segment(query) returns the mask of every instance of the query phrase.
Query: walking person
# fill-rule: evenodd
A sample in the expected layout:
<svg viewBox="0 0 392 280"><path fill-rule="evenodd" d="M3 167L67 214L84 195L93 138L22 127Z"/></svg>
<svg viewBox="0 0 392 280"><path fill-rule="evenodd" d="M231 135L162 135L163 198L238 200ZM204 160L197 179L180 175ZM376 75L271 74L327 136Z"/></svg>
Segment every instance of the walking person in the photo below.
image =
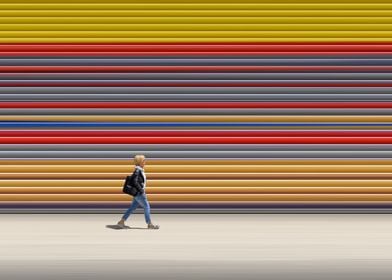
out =
<svg viewBox="0 0 392 280"><path fill-rule="evenodd" d="M133 184L140 190L138 194L132 198L133 200L130 206L126 211L117 225L122 228L126 228L125 222L128 218L140 204L144 209L145 220L148 226L146 227L149 229L159 229L159 225L155 225L151 222L150 211L150 206L145 192L146 184L146 176L144 170L146 160L144 155L136 155L134 158L135 169L134 171L135 175L133 179Z"/></svg>

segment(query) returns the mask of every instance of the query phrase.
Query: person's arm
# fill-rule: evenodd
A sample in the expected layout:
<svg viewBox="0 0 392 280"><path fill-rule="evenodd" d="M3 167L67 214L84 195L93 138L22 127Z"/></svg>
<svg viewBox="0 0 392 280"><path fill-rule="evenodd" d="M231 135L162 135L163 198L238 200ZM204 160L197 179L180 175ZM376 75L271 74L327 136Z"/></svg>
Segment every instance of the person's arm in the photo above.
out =
<svg viewBox="0 0 392 280"><path fill-rule="evenodd" d="M135 176L133 176L132 183L133 186L137 189L139 193L143 193L144 192L142 182L142 180L141 175L142 177L140 170L136 170L135 172Z"/></svg>

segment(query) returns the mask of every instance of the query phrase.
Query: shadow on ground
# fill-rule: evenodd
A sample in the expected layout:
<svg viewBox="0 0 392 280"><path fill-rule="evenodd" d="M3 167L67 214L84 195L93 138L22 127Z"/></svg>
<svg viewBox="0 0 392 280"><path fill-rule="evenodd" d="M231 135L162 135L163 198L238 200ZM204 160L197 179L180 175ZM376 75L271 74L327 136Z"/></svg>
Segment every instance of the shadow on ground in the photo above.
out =
<svg viewBox="0 0 392 280"><path fill-rule="evenodd" d="M139 227L135 227L125 226L125 228L117 225L106 225L106 228L115 229L113 230L129 229L142 229L147 230L147 228Z"/></svg>

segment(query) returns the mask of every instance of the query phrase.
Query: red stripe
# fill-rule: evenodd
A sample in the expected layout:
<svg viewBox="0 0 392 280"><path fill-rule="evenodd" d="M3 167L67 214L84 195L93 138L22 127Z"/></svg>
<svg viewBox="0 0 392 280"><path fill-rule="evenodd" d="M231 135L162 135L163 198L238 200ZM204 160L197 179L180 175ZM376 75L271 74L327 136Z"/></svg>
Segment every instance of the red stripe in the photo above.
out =
<svg viewBox="0 0 392 280"><path fill-rule="evenodd" d="M107 109L114 108L135 108L139 109L146 108L306 108L310 109L315 108L341 108L345 109L352 108L392 108L392 102L0 102L0 108L6 109L15 108L29 108L33 109L46 108L103 108Z"/></svg>
<svg viewBox="0 0 392 280"><path fill-rule="evenodd" d="M247 138L241 137L180 137L120 137L122 138L114 137L58 137L54 138L42 137L5 137L0 139L0 144L392 144L392 137L379 138L371 137L289 137L251 137Z"/></svg>
<svg viewBox="0 0 392 280"><path fill-rule="evenodd" d="M27 56L69 56L80 56L84 57L97 56L107 56L111 57L124 56L269 56L273 55L280 56L315 56L328 55L345 56L364 55L375 56L392 55L392 50L388 51L364 51L358 52L330 51L306 51L308 52L300 51L280 51L260 51L244 52L222 51L182 51L177 51L169 52L167 51L135 52L81 52L77 51L73 52L49 51L42 52L36 51L12 51L0 51L0 56L14 57Z"/></svg>
<svg viewBox="0 0 392 280"><path fill-rule="evenodd" d="M243 72L332 72L346 71L349 72L392 72L392 66L0 66L0 73L86 73L124 73L153 72L161 73L162 72Z"/></svg>
<svg viewBox="0 0 392 280"><path fill-rule="evenodd" d="M364 83L348 82L321 83L317 82L288 83L280 82L255 82L251 83L237 82L214 82L208 83L178 82L157 83L143 82L120 82L116 83L110 82L68 82L70 83L62 82L39 82L35 83L18 81L19 82L6 82L0 81L0 87L392 87L392 82L384 82L380 83L376 82L368 82Z"/></svg>
<svg viewBox="0 0 392 280"><path fill-rule="evenodd" d="M309 130L301 131L292 131L288 130L284 131L276 131L272 130L266 131L239 130L235 131L213 131L205 130L200 131L190 130L186 131L166 130L155 130L151 131L141 130L129 130L125 131L117 130L110 130L110 137L184 137L239 137L237 138L250 137L262 138L269 137L342 137L346 138L355 137L392 137L392 131L344 131L340 130L330 131L313 131ZM108 131L96 130L87 131L77 130L26 130L22 131L6 130L2 130L0 133L0 137L19 137L23 138L40 137L58 137L71 138L90 137L101 138Z"/></svg>
<svg viewBox="0 0 392 280"><path fill-rule="evenodd" d="M333 51L348 52L371 52L382 51L387 52L392 51L392 44L387 42L381 43L370 43L366 42L362 43L343 42L339 43L325 43L320 43L163 43L158 43L106 44L75 44L71 43L67 44L0 44L0 52L22 52L26 51L50 52L137 52L180 52L184 51L197 52L211 52L215 51L240 52L291 52L295 51L306 52L329 52Z"/></svg>

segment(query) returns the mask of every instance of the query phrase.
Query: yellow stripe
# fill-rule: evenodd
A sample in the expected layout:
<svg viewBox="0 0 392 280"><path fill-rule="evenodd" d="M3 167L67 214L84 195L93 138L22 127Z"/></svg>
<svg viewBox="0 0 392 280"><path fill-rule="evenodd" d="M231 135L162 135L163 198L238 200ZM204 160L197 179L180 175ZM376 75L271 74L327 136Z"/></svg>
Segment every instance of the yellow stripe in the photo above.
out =
<svg viewBox="0 0 392 280"><path fill-rule="evenodd" d="M170 0L170 3L176 3L180 4L187 3L193 4L198 3L220 3L225 4L232 3L237 4L238 0L183 0ZM168 0L116 0L115 3L141 3L139 4L151 3L164 4L168 2ZM277 1L269 0L246 0L246 3L269 3L273 4L280 3L294 4L298 3L298 0L275 0ZM56 3L65 4L76 3L80 3L80 0L66 0L68 1L60 0L39 0L39 3L49 3L51 4ZM37 3L37 0L3 0L2 3L8 3L12 4L19 3ZM344 3L355 3L353 4L361 3L372 4L373 2L366 0L344 0ZM83 0L83 3L90 3L94 4L99 3L107 3L107 0ZM343 2L340 0L324 0L323 3L335 3L340 4ZM301 3L315 4L315 0L301 0ZM377 3L390 3L390 0L377 0Z"/></svg>
<svg viewBox="0 0 392 280"><path fill-rule="evenodd" d="M231 17L235 16L238 17L250 16L255 17L271 16L283 17L287 16L291 17L296 16L300 17L302 16L323 17L332 16L363 17L392 16L392 10L320 10L292 10L288 9L270 10L255 10L251 9L229 10L149 10L110 10L106 11L100 10L31 10L25 9L23 10L0 10L0 16L17 17L23 16L26 17L41 17L68 16L66 17L75 16L111 17L116 16L126 17L133 16L147 17L150 16L178 17L176 16L184 17L211 16L220 17L218 16Z"/></svg>
<svg viewBox="0 0 392 280"><path fill-rule="evenodd" d="M0 9L5 10L102 10L106 11L113 10L219 10L217 11L226 10L310 10L387 10L392 9L392 4L388 3L318 3L240 3L235 3L153 3L93 3L89 4L81 3L38 3L24 4L16 3L10 4L0 3Z"/></svg>
<svg viewBox="0 0 392 280"><path fill-rule="evenodd" d="M332 37L337 38L388 38L392 37L392 31L249 31L243 30L245 31L60 31L62 32L54 31L0 31L0 36L4 38L18 38L22 37L33 38L44 38L48 37L59 38L79 38L83 39L86 35L90 38L125 38L123 39L136 38L206 38L231 38L231 37L239 39L244 38L249 38L262 39L259 37L278 38L288 38L296 36L302 38L328 38Z"/></svg>
<svg viewBox="0 0 392 280"><path fill-rule="evenodd" d="M340 31L392 31L392 24L311 24L313 25L305 24L227 24L162 24L156 23L158 24L49 24L0 24L0 32L5 31L95 31L100 34L104 31L187 31L260 31Z"/></svg>
<svg viewBox="0 0 392 280"><path fill-rule="evenodd" d="M175 24L180 27L184 24L284 24L288 25L293 24L311 24L310 27L314 24L362 24L365 26L375 24L392 24L392 17L203 17L131 17L86 17L82 16L78 17L44 17L37 19L37 17L22 17L0 17L0 23L3 24L85 24L155 24Z"/></svg>
<svg viewBox="0 0 392 280"><path fill-rule="evenodd" d="M378 115L368 116L355 115L333 116L319 116L315 115L297 116L251 116L243 115L239 116L227 115L212 116L204 115L164 115L160 116L152 115L136 115L122 116L84 115L75 116L65 115L56 115L52 116L42 115L19 115L15 116L5 115L0 115L0 121L81 121L89 121L126 122L392 122L392 116L382 116ZM239 132L238 137L242 136Z"/></svg>

